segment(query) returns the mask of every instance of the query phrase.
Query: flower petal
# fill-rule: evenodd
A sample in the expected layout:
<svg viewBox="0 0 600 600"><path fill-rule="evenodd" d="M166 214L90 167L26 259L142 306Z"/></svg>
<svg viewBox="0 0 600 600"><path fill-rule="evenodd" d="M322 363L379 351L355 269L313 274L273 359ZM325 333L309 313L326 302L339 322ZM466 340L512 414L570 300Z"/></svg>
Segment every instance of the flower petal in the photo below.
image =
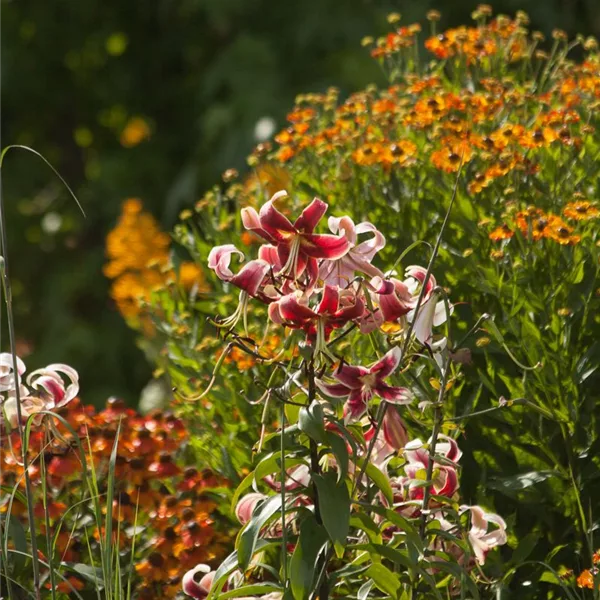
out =
<svg viewBox="0 0 600 600"><path fill-rule="evenodd" d="M244 207L241 211L242 222L245 228L250 231L269 241L273 241L273 237L266 231L261 224L259 215L253 207Z"/></svg>
<svg viewBox="0 0 600 600"><path fill-rule="evenodd" d="M314 318L318 315L308 306L308 299L300 292L296 292L284 296L278 301L280 314L285 321L296 322L303 322Z"/></svg>
<svg viewBox="0 0 600 600"><path fill-rule="evenodd" d="M232 254L237 254L244 261L244 254L240 251L232 244L213 247L210 252L208 258L208 267L214 270L217 276L224 281L228 281L233 277L233 273L229 268Z"/></svg>
<svg viewBox="0 0 600 600"><path fill-rule="evenodd" d="M389 351L378 361L369 368L369 372L373 374L377 374L378 381L381 381L393 373L399 365L402 354L400 347L396 346Z"/></svg>
<svg viewBox="0 0 600 600"><path fill-rule="evenodd" d="M312 233L319 222L327 210L328 205L324 202L316 198L302 211L301 216L299 216L294 223L295 230L305 233Z"/></svg>
<svg viewBox="0 0 600 600"><path fill-rule="evenodd" d="M346 422L353 421L361 418L367 410L367 403L371 396L370 394L364 394L362 390L356 389L351 392L349 397L344 406L344 418Z"/></svg>
<svg viewBox="0 0 600 600"><path fill-rule="evenodd" d="M278 192L267 202L261 208L259 214L260 224L264 231L265 231L276 240L281 241L287 237L284 234L296 233L296 229L288 219L274 207L274 202L281 197L287 196L287 192L283 191Z"/></svg>
<svg viewBox="0 0 600 600"><path fill-rule="evenodd" d="M325 395L336 398L340 398L349 396L352 390L346 386L340 383L333 384L329 384L317 379L315 382L317 386Z"/></svg>
<svg viewBox="0 0 600 600"><path fill-rule="evenodd" d="M363 383L360 378L370 372L366 367L359 367L345 364L334 372L333 377L349 388L353 389L362 389Z"/></svg>
<svg viewBox="0 0 600 600"><path fill-rule="evenodd" d="M414 397L408 388L389 386L383 383L379 383L374 389L374 392L383 399L392 404L401 405L411 403Z"/></svg>
<svg viewBox="0 0 600 600"><path fill-rule="evenodd" d="M255 259L246 264L237 274L230 278L230 283L243 290L251 296L255 296L257 293L265 277L269 272L271 268L270 264L265 261L259 259Z"/></svg>
<svg viewBox="0 0 600 600"><path fill-rule="evenodd" d="M356 226L356 234L358 235L369 232L374 233L374 236L370 239L360 243L352 251L354 254L359 255L366 261L371 262L376 253L385 247L386 241L382 233L378 231L376 227L371 222L362 222Z"/></svg>
<svg viewBox="0 0 600 600"><path fill-rule="evenodd" d="M304 234L301 238L301 252L303 252L308 256L320 259L338 259L345 255L350 248L350 244L346 238L327 234Z"/></svg>
<svg viewBox="0 0 600 600"><path fill-rule="evenodd" d="M328 314L333 314L338 310L339 302L339 293L338 288L330 285L325 285L323 289L322 298L316 311L319 315Z"/></svg>

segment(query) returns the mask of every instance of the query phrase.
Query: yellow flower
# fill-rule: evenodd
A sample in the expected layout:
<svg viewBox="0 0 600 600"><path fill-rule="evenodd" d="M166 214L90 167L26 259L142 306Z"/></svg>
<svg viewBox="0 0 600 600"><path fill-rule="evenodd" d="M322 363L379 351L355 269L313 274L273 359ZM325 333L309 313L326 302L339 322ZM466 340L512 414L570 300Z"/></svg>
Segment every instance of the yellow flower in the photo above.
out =
<svg viewBox="0 0 600 600"><path fill-rule="evenodd" d="M135 147L136 146L146 139L150 138L150 128L147 122L142 117L132 117L127 123L121 133L120 140L121 145L127 148Z"/></svg>

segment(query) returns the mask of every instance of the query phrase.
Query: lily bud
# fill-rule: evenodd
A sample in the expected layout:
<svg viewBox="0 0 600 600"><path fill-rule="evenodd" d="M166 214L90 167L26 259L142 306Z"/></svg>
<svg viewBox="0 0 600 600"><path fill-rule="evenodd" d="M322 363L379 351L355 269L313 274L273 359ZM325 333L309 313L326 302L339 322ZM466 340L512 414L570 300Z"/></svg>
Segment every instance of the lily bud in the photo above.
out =
<svg viewBox="0 0 600 600"><path fill-rule="evenodd" d="M266 498L265 494L257 493L250 493L241 498L236 507L235 512L236 516L241 524L244 525L250 521L255 508L258 503Z"/></svg>
<svg viewBox="0 0 600 600"><path fill-rule="evenodd" d="M407 432L404 423L397 410L393 406L389 406L385 414L383 422L383 433L385 441L396 450L404 448L408 440Z"/></svg>

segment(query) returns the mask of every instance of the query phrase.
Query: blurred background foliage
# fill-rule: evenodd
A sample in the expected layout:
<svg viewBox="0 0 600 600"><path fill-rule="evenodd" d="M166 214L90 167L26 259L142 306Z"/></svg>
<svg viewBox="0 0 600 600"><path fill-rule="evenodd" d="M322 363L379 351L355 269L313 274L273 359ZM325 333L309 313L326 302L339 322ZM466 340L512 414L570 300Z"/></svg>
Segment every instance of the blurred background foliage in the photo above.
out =
<svg viewBox="0 0 600 600"><path fill-rule="evenodd" d="M402 12L404 24L423 19L428 9L442 10L441 28L467 23L476 3L465 0L427 1L309 0L288 3L239 0L157 0L153 2L30 0L2 2L2 145L25 144L43 153L71 184L88 214L85 220L50 171L31 154L15 152L7 157L2 182L7 211L19 350L34 366L56 361L71 363L80 373L86 402L102 403L108 395L118 394L133 404L152 373L135 344L136 333L128 328L109 297L109 282L103 274L105 234L114 226L125 198L140 197L168 231L182 208L189 206L231 166L242 170L258 133L279 130L298 93L323 90L335 84L345 95L383 77L360 43L361 37L386 31L385 17L392 9ZM492 4L495 12L528 11L532 28L548 33L558 25L570 34L600 34L600 18L596 0L506 0Z"/></svg>

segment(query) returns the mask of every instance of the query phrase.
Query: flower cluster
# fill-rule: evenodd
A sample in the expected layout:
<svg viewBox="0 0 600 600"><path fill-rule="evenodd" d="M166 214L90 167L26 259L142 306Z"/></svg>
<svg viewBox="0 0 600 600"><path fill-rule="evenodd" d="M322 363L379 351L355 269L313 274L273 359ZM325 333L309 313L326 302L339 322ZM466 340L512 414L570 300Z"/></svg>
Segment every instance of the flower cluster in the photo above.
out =
<svg viewBox="0 0 600 600"><path fill-rule="evenodd" d="M202 271L192 262L184 262L180 265L177 275L173 270L170 259L170 236L162 231L152 215L144 211L141 201L137 199L129 199L123 203L122 213L116 226L106 237L106 251L109 261L104 268L104 274L110 279L114 280L111 289L111 295L122 315L133 325L137 325L142 317L143 305L149 301L152 292L177 281L184 289L190 290L194 287L202 290L206 290Z"/></svg>
<svg viewBox="0 0 600 600"><path fill-rule="evenodd" d="M228 544L227 521L214 522L220 498L217 489L226 483L208 470L185 466L185 448L188 434L182 421L169 413L155 412L142 416L114 397L109 400L105 409L98 412L92 407L81 404L77 397L64 406L64 398L73 393L68 387L61 405L56 412L69 424L70 430L61 421L53 420L52 429L55 433L49 442L45 428L33 430L29 444L29 471L34 492L37 534L45 533L45 514L48 514L51 534L56 536L53 558L54 567L67 578L59 583L59 591L83 590L90 583L73 575L69 565L99 560L96 554L104 535L104 516L97 522L85 478L95 477L99 495L105 498L108 482L109 459L116 444L113 507L102 506L102 511L112 513L113 543L119 545L124 560L123 569L129 566L128 553L135 551L135 571L132 575L139 599L173 598L181 588L181 575L199 562L213 561L221 557ZM14 431L0 451L1 485L23 491L23 468L17 457L21 450L21 441ZM10 494L4 496L0 510L25 519L26 507L19 492L11 502ZM39 382L38 388L47 391L53 384L48 380ZM39 549L48 563L49 553L43 546ZM1 383L6 384L10 375L4 370ZM87 465L83 465L79 442Z"/></svg>
<svg viewBox="0 0 600 600"><path fill-rule="evenodd" d="M23 424L34 414L34 423L39 424L43 417L43 412L55 410L65 406L75 398L79 391L79 380L78 373L68 365L57 363L34 371L27 375L24 384L22 377L26 371L26 367L22 359L9 353L0 353L0 401L2 410L0 414L0 430L10 430L19 427L19 413Z"/></svg>
<svg viewBox="0 0 600 600"><path fill-rule="evenodd" d="M282 191L275 194L258 212L252 206L242 210L242 220L245 228L268 242L258 248L258 258L248 262L235 275L230 268L232 255L245 256L231 244L213 248L207 262L220 279L240 289L239 304L235 313L219 325L232 329L242 318L245 323L249 298L254 298L268 305L269 318L273 323L303 331L315 352L332 358L328 343L334 330L353 324L366 334L386 323L412 323L416 337L421 343L430 344L433 338L433 327L445 321L444 301L440 301L435 279L421 267L408 267L405 280L385 276L372 262L375 256L385 245L385 239L372 223L364 222L357 225L348 217L329 217L328 224L331 234L315 234L315 229L327 210L327 204L318 199L314 200L293 223L276 208L275 203L288 194ZM368 383L358 390L353 378L362 381L368 372L350 372L350 366L343 366L334 374L341 382L352 379L356 395L367 398L375 383ZM398 363L398 356L389 356L389 367L373 366L370 378L382 378L392 373ZM415 319L415 310L419 297L421 301L419 316ZM371 236L363 242L357 238L364 234ZM341 390L331 388L332 393L339 394ZM346 395L351 396L348 386Z"/></svg>
<svg viewBox="0 0 600 600"><path fill-rule="evenodd" d="M268 308L259 312L274 324L290 330L300 350L284 360L263 359L277 367L269 382L282 370L290 377L269 389L263 398L273 397L300 406L297 427L311 439L309 449L296 444L291 467L277 473L277 463L248 474L236 494L237 498L253 476L254 491L240 497L234 512L244 529L238 540L238 555L213 572L204 562L189 571L183 579L183 590L197 600L242 587L249 561L241 558L240 540L254 531L254 537L284 545L285 553L293 552L292 566L305 542L303 530L323 525L331 536L324 507L327 492L339 496L340 504L333 510L370 518L382 539L391 540L413 530L415 522L436 524L442 533L423 541L429 567L435 572L448 555L467 572L484 563L490 550L507 542L504 519L477 506L459 505L459 460L462 455L455 440L437 430L429 441L410 440L399 407L412 403L415 394L402 377L425 353L438 372L447 375L450 363L447 338L434 334L434 328L444 323L452 312L452 306L429 269L409 265L402 278L375 265L377 254L385 247L386 239L372 222L355 223L349 216L328 217L329 234L317 230L329 206L316 198L294 219L290 219L291 203L282 205L288 194L280 190L258 210L251 206L242 209L241 220L246 230L264 242L256 249L257 257L232 270L232 256L245 257L233 244L212 247L207 263L221 281L240 289L238 309L228 318L214 323L235 340L248 341L249 308L253 299ZM356 365L335 343L346 336L353 336L350 346L369 336L385 342L389 349L368 366ZM260 598L280 598L287 583L264 582L274 589ZM361 530L330 539L343 548L347 537L364 541ZM290 513L286 518L270 509L278 502ZM379 480L379 494L371 493L368 479ZM240 337L234 329L242 321L246 335ZM356 490L356 500L350 500L348 489ZM263 511L275 519L262 520ZM320 568L327 573L327 561Z"/></svg>
<svg viewBox="0 0 600 600"><path fill-rule="evenodd" d="M525 210L518 211L514 217L514 227L527 239L538 241L542 239L549 239L561 245L573 245L579 243L581 236L574 234L574 228L569 226L562 218L535 207L529 207ZM489 237L491 241L500 241L510 239L514 236L514 229L506 223L490 232ZM586 218L592 218L594 208L590 205L583 208L581 213L574 207L579 205L574 204L566 206L564 214L569 217L574 213L581 219Z"/></svg>
<svg viewBox="0 0 600 600"><path fill-rule="evenodd" d="M594 566L590 569L584 569L578 576L576 582L578 587L580 588L597 589L599 584L595 583L595 578L597 578L599 573L599 569L596 565L600 564L600 550L598 550L593 554L592 561Z"/></svg>

